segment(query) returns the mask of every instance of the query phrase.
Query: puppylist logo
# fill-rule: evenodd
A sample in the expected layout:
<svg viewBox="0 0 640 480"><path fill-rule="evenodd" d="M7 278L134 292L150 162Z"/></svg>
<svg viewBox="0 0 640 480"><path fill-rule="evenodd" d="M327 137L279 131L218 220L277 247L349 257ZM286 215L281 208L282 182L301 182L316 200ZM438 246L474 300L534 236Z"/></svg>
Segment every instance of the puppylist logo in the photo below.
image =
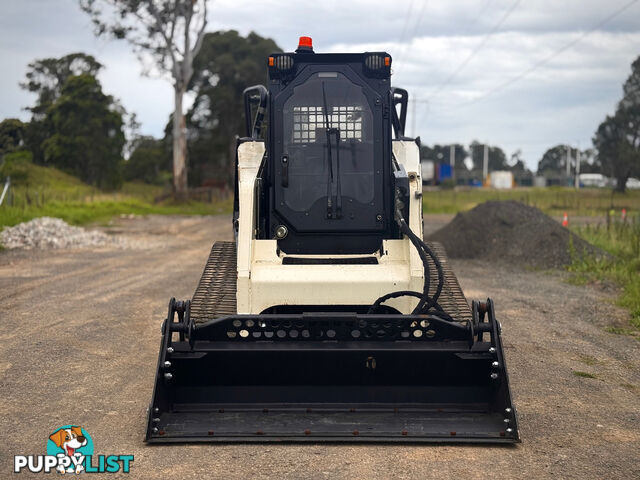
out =
<svg viewBox="0 0 640 480"><path fill-rule="evenodd" d="M15 455L14 460L14 472L19 473L24 470L36 473L40 472L49 473L54 470L61 474L72 473L78 474L83 473L114 473L118 472L129 473L134 457L133 455L94 455L94 447L92 439L86 430L80 426L72 425L67 425L57 429L49 435L46 455Z"/></svg>

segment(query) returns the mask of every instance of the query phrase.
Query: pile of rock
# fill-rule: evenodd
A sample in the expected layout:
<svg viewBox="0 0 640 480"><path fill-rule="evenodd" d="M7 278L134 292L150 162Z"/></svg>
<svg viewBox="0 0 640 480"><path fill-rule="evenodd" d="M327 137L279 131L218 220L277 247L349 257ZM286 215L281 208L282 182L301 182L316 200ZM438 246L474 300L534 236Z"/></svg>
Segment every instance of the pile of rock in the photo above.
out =
<svg viewBox="0 0 640 480"><path fill-rule="evenodd" d="M18 248L31 249L72 248L112 246L121 244L120 239L95 230L88 230L70 225L58 218L40 217L27 222L3 229L0 233L0 244L4 247L10 249Z"/></svg>
<svg viewBox="0 0 640 480"><path fill-rule="evenodd" d="M458 214L449 224L427 238L431 241L438 241L444 245L448 255L453 258L475 258L542 268L560 267L571 263L574 256L607 257L606 253L582 239L536 208L513 201L491 201L479 205L470 211Z"/></svg>

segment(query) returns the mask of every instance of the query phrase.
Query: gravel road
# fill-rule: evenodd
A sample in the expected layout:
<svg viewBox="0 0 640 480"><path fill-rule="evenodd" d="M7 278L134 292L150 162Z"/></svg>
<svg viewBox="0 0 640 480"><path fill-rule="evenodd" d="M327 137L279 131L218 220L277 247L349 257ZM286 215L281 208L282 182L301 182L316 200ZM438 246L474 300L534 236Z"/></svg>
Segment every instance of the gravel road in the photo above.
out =
<svg viewBox="0 0 640 480"><path fill-rule="evenodd" d="M523 443L514 447L393 445L188 445L147 447L143 442L146 409L151 393L162 319L170 296L190 298L214 240L232 239L228 217L151 217L119 220L112 232L151 245L147 250L106 247L90 249L0 252L0 300L2 308L0 327L0 389L3 399L0 420L0 477L9 478L15 454L44 454L48 434L62 424L81 424L93 437L96 453L136 455L131 474L122 478L303 478L307 479L342 478L505 478L640 478L640 341L604 332L607 325L624 323L626 313L611 304L612 291L597 287L577 287L565 283L560 273L522 271L503 266L493 268L478 261L451 261L469 298L494 298L501 322L514 399L519 411ZM426 217L426 224L443 224L445 216ZM574 372L588 372L597 378L578 377ZM22 474L22 478L39 478L43 475Z"/></svg>

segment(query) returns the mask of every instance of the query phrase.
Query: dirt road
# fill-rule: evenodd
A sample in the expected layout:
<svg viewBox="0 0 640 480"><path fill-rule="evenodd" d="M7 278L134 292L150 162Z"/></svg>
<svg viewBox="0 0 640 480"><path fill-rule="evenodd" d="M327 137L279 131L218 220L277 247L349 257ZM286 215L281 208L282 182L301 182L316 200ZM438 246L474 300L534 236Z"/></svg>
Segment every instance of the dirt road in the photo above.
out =
<svg viewBox="0 0 640 480"><path fill-rule="evenodd" d="M169 297L190 298L214 239L231 239L228 217L190 218L153 217L146 219L121 220L116 230L148 244L150 248L15 252L0 252L0 388L2 399L0 423L0 478L9 478L15 454L44 454L48 434L62 424L80 424L92 435L97 453L136 455L130 478L333 478L636 478L640 478L640 342L630 337L605 333L604 326L624 321L626 313L609 303L612 292L564 283L560 274L516 270L466 261L452 262L468 298L494 298L502 328L514 399L519 411L523 443L515 447L392 445L190 445L147 447L143 442L146 409L152 388L161 324ZM573 372L587 372L597 378L580 377Z"/></svg>

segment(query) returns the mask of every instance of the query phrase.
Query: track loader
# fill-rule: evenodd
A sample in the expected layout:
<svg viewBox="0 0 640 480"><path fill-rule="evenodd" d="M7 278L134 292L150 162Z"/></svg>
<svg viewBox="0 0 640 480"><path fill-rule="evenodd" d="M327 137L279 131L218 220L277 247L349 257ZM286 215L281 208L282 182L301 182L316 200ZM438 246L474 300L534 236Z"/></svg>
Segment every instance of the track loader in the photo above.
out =
<svg viewBox="0 0 640 480"><path fill-rule="evenodd" d="M439 244L423 242L422 187L418 139L405 137L408 94L404 89L390 87L392 58L385 52L315 54L309 37L302 37L295 53L277 53L268 57L268 86L251 86L244 91L246 136L237 141L233 242L215 242L192 300L170 302L163 326L156 379L148 417L146 442L474 442L513 443L519 441L516 413L511 399L500 330L492 300L467 302Z"/></svg>

